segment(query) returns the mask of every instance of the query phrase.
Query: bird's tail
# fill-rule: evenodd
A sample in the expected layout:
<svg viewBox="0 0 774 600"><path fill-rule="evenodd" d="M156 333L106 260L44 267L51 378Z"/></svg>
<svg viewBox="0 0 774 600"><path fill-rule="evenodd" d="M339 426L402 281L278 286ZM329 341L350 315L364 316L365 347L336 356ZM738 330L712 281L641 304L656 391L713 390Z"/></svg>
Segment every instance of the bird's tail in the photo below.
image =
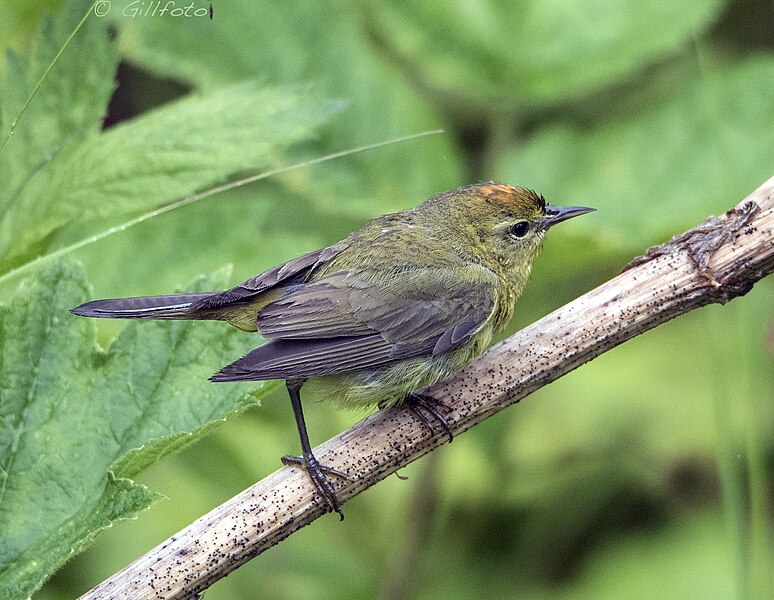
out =
<svg viewBox="0 0 774 600"><path fill-rule="evenodd" d="M97 300L85 303L71 310L73 314L86 317L130 319L134 318L166 320L207 319L218 318L206 312L193 308L196 303L206 297L211 296L213 292L178 294Z"/></svg>

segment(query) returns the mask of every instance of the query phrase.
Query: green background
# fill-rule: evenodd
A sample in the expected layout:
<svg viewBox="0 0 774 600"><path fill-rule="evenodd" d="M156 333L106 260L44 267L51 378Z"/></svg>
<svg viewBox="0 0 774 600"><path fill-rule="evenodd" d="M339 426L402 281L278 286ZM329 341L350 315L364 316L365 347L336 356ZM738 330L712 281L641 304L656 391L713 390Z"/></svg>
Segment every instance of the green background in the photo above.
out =
<svg viewBox="0 0 774 600"><path fill-rule="evenodd" d="M92 141L62 147L55 178L32 177L0 230L0 265L6 270L221 180L437 127L446 132L292 171L167 213L77 251L96 297L165 293L231 263L216 285L231 285L306 251L335 242L374 215L414 206L431 195L467 183L494 179L535 188L551 202L595 206L598 212L551 232L508 332L512 332L615 275L634 256L734 204L774 174L774 28L770 1L614 0L280 1L214 0L214 19L125 14L130 0L114 0L106 17L91 16L69 47L74 84L45 111L31 103L27 117L54 140L87 134L46 120L47 114L83 105ZM774 587L774 285L769 277L743 298L688 314L599 357L407 468L347 504L345 522L328 515L214 585L205 598L605 598L770 598ZM298 448L285 391L263 389L260 407L232 398L229 410L244 409L201 440L170 456L118 471L166 497L133 520L116 524L56 573L34 597L53 600L81 594L196 518L278 467L280 456ZM39 52L43 13L53 9L53 26L70 33L91 3L1 3L0 40L22 58ZM362 417L322 403L306 402L312 443L320 443ZM209 345L223 336L223 357L258 340L217 324L192 342ZM153 362L164 350L161 329L154 341L120 338L132 360ZM11 95L14 72L8 61L2 68L2 132L23 103ZM30 142L19 134L4 150L8 174L33 169L18 158ZM178 413L187 379L164 394L157 410ZM122 322L97 323L97 340L106 347L124 326ZM71 171L100 174L91 197ZM71 366L99 393L86 359ZM223 364L205 360L194 372L203 379ZM3 303L20 294L12 279L0 288ZM68 297L53 294L45 305L66 311ZM75 73L109 73L91 83ZM82 277L76 266L55 277ZM207 393L204 383L183 396ZM91 52L77 37L93 40Z"/></svg>

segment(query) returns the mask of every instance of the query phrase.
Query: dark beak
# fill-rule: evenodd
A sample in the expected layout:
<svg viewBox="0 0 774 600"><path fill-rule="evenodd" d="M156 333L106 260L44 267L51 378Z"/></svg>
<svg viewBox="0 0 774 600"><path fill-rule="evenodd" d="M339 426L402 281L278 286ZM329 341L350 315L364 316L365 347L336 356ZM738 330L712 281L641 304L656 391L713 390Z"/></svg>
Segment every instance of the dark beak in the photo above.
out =
<svg viewBox="0 0 774 600"><path fill-rule="evenodd" d="M558 223L583 214L595 211L596 209L587 207L577 206L558 206L546 205L545 214L542 223L542 228L547 229Z"/></svg>

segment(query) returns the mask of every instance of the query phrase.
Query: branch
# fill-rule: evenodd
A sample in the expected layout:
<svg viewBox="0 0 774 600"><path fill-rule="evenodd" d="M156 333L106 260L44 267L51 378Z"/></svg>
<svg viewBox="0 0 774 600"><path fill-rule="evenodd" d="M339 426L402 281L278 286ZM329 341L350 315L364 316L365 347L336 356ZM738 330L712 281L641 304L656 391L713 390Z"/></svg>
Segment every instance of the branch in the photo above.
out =
<svg viewBox="0 0 774 600"><path fill-rule="evenodd" d="M552 313L489 349L480 359L427 391L448 405L447 420L456 435L593 358L635 336L692 309L712 303L723 303L750 290L755 282L774 270L774 177L721 217L710 217L704 223L635 259L620 275ZM324 514L327 508L316 495L304 471L286 466L219 506L84 595L82 599L115 598L150 599L190 599L233 570ZM444 432L432 437L406 409L394 408L377 412L314 450L321 463L350 474L349 483L332 479L342 503L448 440Z"/></svg>

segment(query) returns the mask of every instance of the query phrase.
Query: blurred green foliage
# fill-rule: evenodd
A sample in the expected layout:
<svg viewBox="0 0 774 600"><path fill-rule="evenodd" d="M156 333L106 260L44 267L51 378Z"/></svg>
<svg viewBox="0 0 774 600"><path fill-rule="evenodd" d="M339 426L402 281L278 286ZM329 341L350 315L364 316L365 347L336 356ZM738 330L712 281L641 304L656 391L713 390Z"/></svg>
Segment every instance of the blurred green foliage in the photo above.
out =
<svg viewBox="0 0 774 600"><path fill-rule="evenodd" d="M3 272L153 207L245 172L283 165L439 126L448 132L298 170L170 212L77 252L98 297L163 293L233 262L232 284L303 252L338 240L371 216L414 205L438 192L471 181L497 179L535 187L551 201L595 205L600 211L550 236L510 330L515 330L614 275L633 256L736 202L772 175L774 36L767 0L684 0L604 1L494 0L430 2L214 0L215 19L122 15L131 0L112 0L108 16L89 19L42 87L0 157L0 243ZM683 317L598 358L405 470L409 481L391 478L346 506L347 521L323 518L212 587L206 598L589 598L766 598L774 587L773 480L774 462L774 285L766 279L744 298ZM220 426L206 439L152 465L136 479L169 497L132 522L118 523L51 579L36 597L54 600L82 593L217 504L278 467L278 457L297 448L287 399L273 392L259 407ZM90 3L70 3L44 27L45 2L0 3L2 41L19 52L1 70L0 130L5 134L53 54ZM309 402L308 417L313 441L322 441L361 416ZM121 323L99 324L99 339L106 345L118 334ZM254 339L217 325L210 335L235 336L248 346ZM3 303L14 294L15 281L3 284ZM65 300L48 298L52 312ZM107 98L107 127L100 128ZM190 391L203 398L205 384Z"/></svg>

